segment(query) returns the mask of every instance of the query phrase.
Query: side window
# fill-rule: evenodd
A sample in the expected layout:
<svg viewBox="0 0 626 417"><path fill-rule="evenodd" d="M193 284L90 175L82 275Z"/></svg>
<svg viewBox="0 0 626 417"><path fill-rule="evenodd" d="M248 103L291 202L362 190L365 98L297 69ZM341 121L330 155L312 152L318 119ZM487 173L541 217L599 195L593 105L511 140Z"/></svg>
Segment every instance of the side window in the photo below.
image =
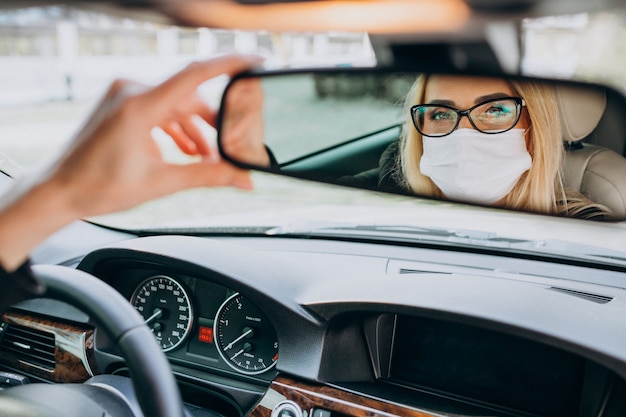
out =
<svg viewBox="0 0 626 417"><path fill-rule="evenodd" d="M281 75L263 79L265 140L278 162L282 164L355 139L368 136L401 123L403 100L414 77L402 77L376 76L371 74L359 76L353 73L348 76L338 73Z"/></svg>

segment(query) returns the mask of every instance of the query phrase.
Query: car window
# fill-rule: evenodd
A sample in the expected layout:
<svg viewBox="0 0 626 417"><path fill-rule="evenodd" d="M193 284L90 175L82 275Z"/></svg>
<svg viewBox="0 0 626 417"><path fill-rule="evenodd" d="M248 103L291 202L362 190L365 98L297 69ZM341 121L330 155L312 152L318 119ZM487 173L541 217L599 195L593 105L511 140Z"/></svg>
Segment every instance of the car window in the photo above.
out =
<svg viewBox="0 0 626 417"><path fill-rule="evenodd" d="M360 77L331 74L310 74L266 78L262 79L265 138L268 147L273 151L278 163L287 163L292 160L357 138L371 134L402 122L403 97L411 86L412 79L399 77L377 76L370 74ZM298 141L293 140L294 135L298 136Z"/></svg>

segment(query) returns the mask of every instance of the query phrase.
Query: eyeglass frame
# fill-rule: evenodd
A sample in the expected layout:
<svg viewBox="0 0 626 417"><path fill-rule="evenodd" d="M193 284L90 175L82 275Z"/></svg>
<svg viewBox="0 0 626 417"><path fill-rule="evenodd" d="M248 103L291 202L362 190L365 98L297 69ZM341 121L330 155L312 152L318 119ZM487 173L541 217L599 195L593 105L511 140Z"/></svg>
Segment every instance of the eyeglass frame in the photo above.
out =
<svg viewBox="0 0 626 417"><path fill-rule="evenodd" d="M466 110L460 110L451 106L443 104L421 104L415 105L410 108L410 115L414 126L419 133L427 137L444 137L453 133L457 128L463 116L467 117L471 125L478 131L487 134L497 134L506 132L514 128L520 120L522 112L522 108L526 106L525 100L520 97L512 97L505 96L489 99L477 104ZM471 111L481 106L491 102L496 102L502 100L513 100L516 104L516 108L517 116L512 126L504 130L494 132L484 131L478 128L470 116ZM416 120L416 109L427 106L432 106L441 107L455 111L457 113L458 117L454 126L448 133L441 135L429 135L421 131Z"/></svg>

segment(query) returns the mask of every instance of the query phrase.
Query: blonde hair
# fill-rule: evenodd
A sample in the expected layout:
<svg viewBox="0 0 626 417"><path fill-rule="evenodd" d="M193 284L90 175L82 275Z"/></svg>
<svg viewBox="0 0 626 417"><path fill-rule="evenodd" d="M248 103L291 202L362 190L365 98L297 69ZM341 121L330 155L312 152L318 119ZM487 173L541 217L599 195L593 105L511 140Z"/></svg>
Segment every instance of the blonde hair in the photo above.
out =
<svg viewBox="0 0 626 417"><path fill-rule="evenodd" d="M564 189L562 175L562 166L564 155L562 136L562 130L555 91L547 84L528 81L509 81L518 96L524 98L530 122L526 135L527 148L532 160L531 168L523 174L513 188L505 197L502 204L505 208L552 214L566 215L591 218L608 214L608 209L592 202L576 191ZM417 194L441 198L443 194L430 178L421 173L419 164L423 153L422 136L414 127L410 115L410 107L423 102L429 75L420 75L409 91L405 104L406 119L400 141L396 174L396 180L407 189Z"/></svg>

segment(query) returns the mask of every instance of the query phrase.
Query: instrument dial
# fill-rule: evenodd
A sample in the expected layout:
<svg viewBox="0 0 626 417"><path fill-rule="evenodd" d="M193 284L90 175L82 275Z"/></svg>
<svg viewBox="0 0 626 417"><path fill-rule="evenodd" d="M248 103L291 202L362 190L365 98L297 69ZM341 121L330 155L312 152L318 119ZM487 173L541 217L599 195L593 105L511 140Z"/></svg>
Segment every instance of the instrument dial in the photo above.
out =
<svg viewBox="0 0 626 417"><path fill-rule="evenodd" d="M167 352L176 348L183 342L190 332L192 324L192 307L189 296L183 287L173 278L163 275L158 275L147 279L138 286L131 298L131 303L139 313L143 316L146 323L151 329L163 351Z"/></svg>
<svg viewBox="0 0 626 417"><path fill-rule="evenodd" d="M219 354L228 365L239 372L250 375L263 373L274 367L278 358L278 343L276 333L267 316L255 305L240 294L236 293L226 300L219 309L216 315L214 329L215 339Z"/></svg>

